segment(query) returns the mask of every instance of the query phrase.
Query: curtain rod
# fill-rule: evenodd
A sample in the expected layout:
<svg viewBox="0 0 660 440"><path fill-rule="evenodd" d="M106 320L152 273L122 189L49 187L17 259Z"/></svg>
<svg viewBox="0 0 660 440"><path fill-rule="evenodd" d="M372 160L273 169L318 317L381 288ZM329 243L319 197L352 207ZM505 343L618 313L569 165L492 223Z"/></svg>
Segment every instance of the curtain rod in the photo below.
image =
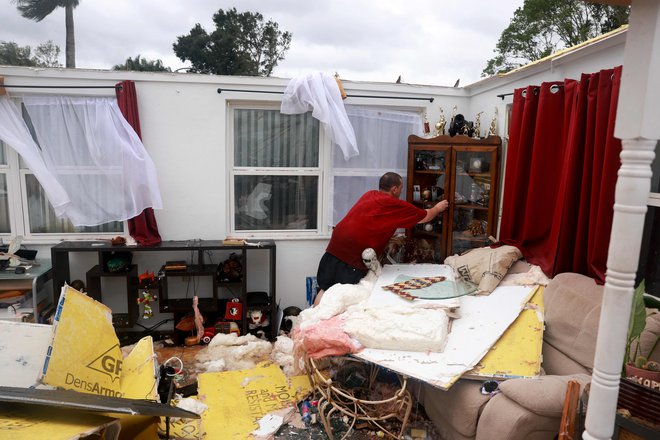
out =
<svg viewBox="0 0 660 440"><path fill-rule="evenodd" d="M101 88L105 88L122 89L122 85L110 86L80 86L72 85L74 86L58 85L60 86L52 85L14 85L0 84L0 88L9 88L13 87L20 88L63 88L78 89L95 88L93 89Z"/></svg>
<svg viewBox="0 0 660 440"><path fill-rule="evenodd" d="M507 96L514 95L514 91L513 92L501 94L495 95L503 100ZM551 92L552 90L552 88L557 87L557 88L565 86L562 84L554 84L550 86ZM540 88L539 86L535 86L535 92L539 90Z"/></svg>
<svg viewBox="0 0 660 440"><path fill-rule="evenodd" d="M416 100L427 100L431 102L435 101L433 97L421 98L423 97L407 97L385 96L361 95L347 95L347 97L365 98L388 99L393 99ZM279 91L250 90L238 89L226 89L218 88L217 93L221 93L224 91L242 92L253 93L262 93L283 94L283 92Z"/></svg>

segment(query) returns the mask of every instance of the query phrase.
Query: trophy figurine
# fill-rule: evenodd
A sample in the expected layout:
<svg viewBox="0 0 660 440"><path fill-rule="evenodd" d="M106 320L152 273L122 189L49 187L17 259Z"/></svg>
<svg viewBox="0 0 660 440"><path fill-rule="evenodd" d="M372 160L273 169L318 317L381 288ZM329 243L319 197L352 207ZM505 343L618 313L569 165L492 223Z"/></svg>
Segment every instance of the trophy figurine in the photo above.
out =
<svg viewBox="0 0 660 440"><path fill-rule="evenodd" d="M445 131L446 121L442 107L439 107L440 112L440 116L438 121L435 125L436 130L435 135L437 136L446 134L445 133Z"/></svg>
<svg viewBox="0 0 660 440"><path fill-rule="evenodd" d="M480 117L483 112L483 111L477 113L476 118L474 124L474 131L473 138L477 139L480 138L480 131L481 133L480 124Z"/></svg>
<svg viewBox="0 0 660 440"><path fill-rule="evenodd" d="M428 137L430 134L430 124L428 120L426 112L424 112L423 132L425 137Z"/></svg>
<svg viewBox="0 0 660 440"><path fill-rule="evenodd" d="M494 115L491 121L489 130L488 135L489 136L496 136L497 134L497 125L498 109L499 108L495 107Z"/></svg>

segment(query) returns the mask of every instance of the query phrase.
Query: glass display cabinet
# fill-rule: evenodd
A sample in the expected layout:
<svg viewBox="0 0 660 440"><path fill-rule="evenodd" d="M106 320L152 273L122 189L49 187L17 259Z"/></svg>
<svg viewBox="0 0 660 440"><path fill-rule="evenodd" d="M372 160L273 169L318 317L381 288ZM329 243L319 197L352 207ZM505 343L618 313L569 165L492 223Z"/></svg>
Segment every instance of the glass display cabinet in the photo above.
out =
<svg viewBox="0 0 660 440"><path fill-rule="evenodd" d="M501 140L497 135L482 139L459 135L452 137L443 135L431 138L422 138L411 134L409 138L407 189L407 200L419 207L430 208L443 199L449 200L449 209L428 223L419 224L407 231L407 236L414 241L413 259L419 263L442 263L447 256L462 253L470 249L490 244L488 237L496 234L499 185L499 163Z"/></svg>

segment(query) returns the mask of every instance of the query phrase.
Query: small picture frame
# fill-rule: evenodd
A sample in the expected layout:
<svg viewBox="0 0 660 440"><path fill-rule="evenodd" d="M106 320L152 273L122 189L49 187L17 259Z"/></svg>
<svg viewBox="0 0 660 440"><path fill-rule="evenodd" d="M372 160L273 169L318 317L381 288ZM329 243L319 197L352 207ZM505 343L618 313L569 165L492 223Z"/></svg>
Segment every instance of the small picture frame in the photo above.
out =
<svg viewBox="0 0 660 440"><path fill-rule="evenodd" d="M422 201L421 200L421 192L420 185L413 185L413 201L418 202Z"/></svg>
<svg viewBox="0 0 660 440"><path fill-rule="evenodd" d="M483 168L483 159L479 157L474 157L469 160L469 172L473 172L477 173L482 172Z"/></svg>

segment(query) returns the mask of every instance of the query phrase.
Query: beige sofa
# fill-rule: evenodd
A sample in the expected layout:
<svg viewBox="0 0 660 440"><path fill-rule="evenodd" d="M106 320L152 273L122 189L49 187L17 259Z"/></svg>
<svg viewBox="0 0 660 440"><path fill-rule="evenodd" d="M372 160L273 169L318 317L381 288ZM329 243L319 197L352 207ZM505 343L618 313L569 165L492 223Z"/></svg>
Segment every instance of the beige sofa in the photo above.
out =
<svg viewBox="0 0 660 440"><path fill-rule="evenodd" d="M544 300L546 325L542 352L544 375L536 379L513 379L502 382L499 387L500 392L491 397L480 393L481 381L461 380L448 391L443 391L426 384L412 387L444 440L553 440L557 434L568 380L575 379L584 387L590 380L593 363L603 287L598 285L590 278L577 274L565 273L556 276L544 290ZM642 343L654 341L660 331L660 314L656 311L649 314ZM660 353L655 353L654 359L660 358Z"/></svg>

